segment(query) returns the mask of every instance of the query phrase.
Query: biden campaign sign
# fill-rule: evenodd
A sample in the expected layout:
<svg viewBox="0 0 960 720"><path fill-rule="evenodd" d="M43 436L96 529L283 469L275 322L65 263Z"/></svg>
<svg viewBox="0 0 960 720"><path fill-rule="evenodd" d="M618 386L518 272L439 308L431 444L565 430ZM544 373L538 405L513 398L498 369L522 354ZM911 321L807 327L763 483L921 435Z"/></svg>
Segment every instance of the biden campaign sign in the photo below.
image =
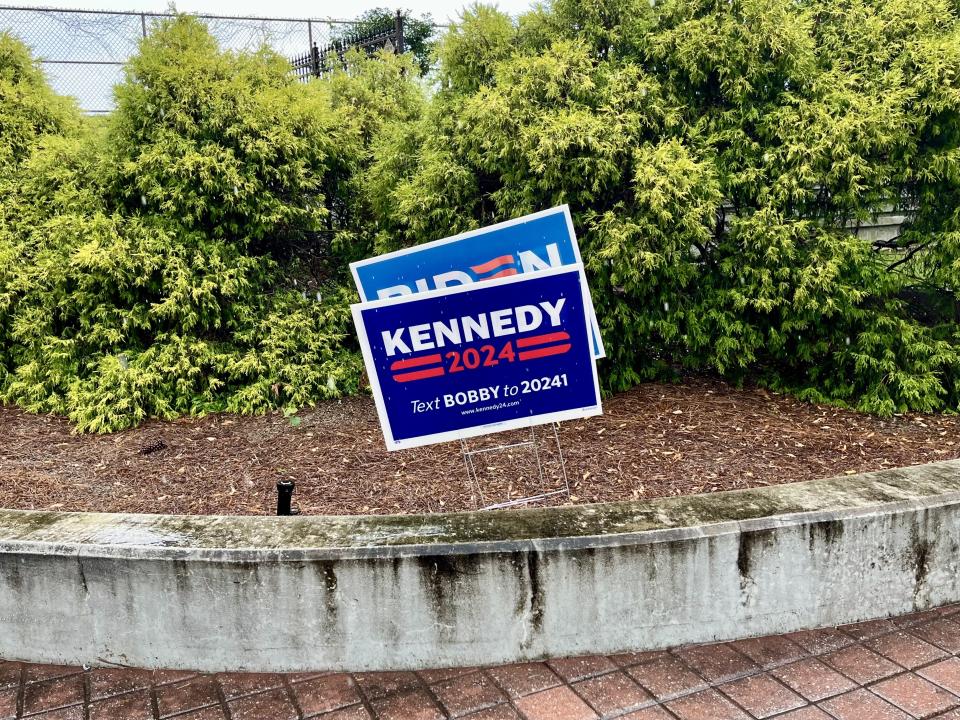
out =
<svg viewBox="0 0 960 720"><path fill-rule="evenodd" d="M388 450L397 450L521 427L595 415L601 412L600 393L592 350L587 289L580 265L555 267L527 275L506 276L487 282L397 296L351 306Z"/></svg>
<svg viewBox="0 0 960 720"><path fill-rule="evenodd" d="M568 206L564 205L555 208L447 238L352 263L351 268L362 302L395 297L464 285L562 266L583 266ZM604 351L592 303L587 292L588 313L590 320L594 357L604 357Z"/></svg>

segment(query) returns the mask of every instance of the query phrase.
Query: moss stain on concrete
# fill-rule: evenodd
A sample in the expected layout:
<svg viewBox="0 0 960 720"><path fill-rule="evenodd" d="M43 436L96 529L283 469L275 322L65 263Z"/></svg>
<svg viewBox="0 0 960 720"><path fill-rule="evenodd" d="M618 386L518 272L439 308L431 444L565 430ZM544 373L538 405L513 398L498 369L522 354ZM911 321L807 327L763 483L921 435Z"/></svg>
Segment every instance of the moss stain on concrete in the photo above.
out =
<svg viewBox="0 0 960 720"><path fill-rule="evenodd" d="M780 515L819 511L847 510L946 493L960 493L960 460L846 477L684 497L569 507L428 515L394 516L241 517L123 515L0 510L0 542L34 541L42 543L90 543L106 547L149 546L189 549L255 550L260 554L273 550L279 560L287 551L304 549L381 548L522 541L543 538L584 538L749 521ZM152 533L156 540L148 542L135 530ZM128 534L108 533L123 528ZM831 542L829 531L821 539Z"/></svg>

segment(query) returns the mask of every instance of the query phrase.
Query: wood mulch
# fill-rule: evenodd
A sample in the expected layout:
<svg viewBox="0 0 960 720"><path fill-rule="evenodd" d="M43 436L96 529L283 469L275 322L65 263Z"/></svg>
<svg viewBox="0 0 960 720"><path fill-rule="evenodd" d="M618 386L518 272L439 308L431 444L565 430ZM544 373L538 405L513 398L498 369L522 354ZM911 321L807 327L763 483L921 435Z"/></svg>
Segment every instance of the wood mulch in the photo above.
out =
<svg viewBox="0 0 960 720"><path fill-rule="evenodd" d="M406 513L457 511L564 487L554 435L548 426L534 431L535 444L475 455L478 484L469 481L458 442L393 453L386 452L371 398L349 398L300 413L298 426L279 414L257 417L218 415L172 422L152 421L136 429L105 436L76 435L64 418L31 415L13 407L0 407L0 508L203 514L274 514L277 479L296 480L295 505L304 514ZM562 424L559 435L572 494L551 497L553 504L599 502L707 492L813 479L960 457L960 417L914 414L882 419L830 407L812 405L760 389L738 389L711 379L689 378L679 385L647 384L605 400L603 416ZM529 430L470 440L471 450L530 439ZM539 474L533 448L539 452L545 476Z"/></svg>

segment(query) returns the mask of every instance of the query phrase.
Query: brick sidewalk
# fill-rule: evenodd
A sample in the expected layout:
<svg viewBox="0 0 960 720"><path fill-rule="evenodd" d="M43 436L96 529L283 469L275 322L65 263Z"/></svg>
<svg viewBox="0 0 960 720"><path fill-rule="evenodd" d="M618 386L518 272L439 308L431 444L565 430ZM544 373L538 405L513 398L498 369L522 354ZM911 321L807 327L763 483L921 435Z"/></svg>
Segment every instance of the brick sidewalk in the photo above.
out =
<svg viewBox="0 0 960 720"><path fill-rule="evenodd" d="M211 676L185 672L79 668L0 662L0 720L31 718L38 720L232 720L441 720L448 717L472 720L594 720L598 718L624 718L628 720L743 720L777 718L789 720L896 720L915 718L960 719L960 605L939 610L839 628L652 653L572 658L490 668L391 673L258 675L226 674Z"/></svg>

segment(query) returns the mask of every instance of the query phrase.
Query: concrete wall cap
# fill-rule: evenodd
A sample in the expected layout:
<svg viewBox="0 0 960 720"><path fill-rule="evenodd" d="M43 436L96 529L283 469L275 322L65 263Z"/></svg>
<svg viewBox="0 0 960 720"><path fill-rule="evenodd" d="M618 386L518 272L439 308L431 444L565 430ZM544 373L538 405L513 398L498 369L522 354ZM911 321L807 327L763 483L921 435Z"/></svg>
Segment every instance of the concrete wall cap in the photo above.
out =
<svg viewBox="0 0 960 720"><path fill-rule="evenodd" d="M658 498L642 501L499 511L412 515L266 517L246 516L197 516L0 510L0 552L123 558L159 558L248 562L252 560L290 561L331 558L358 559L532 550L557 550L662 542L771 528L799 522L814 523L867 515L882 507L885 512L950 504L960 502L960 459L827 479L699 495Z"/></svg>

